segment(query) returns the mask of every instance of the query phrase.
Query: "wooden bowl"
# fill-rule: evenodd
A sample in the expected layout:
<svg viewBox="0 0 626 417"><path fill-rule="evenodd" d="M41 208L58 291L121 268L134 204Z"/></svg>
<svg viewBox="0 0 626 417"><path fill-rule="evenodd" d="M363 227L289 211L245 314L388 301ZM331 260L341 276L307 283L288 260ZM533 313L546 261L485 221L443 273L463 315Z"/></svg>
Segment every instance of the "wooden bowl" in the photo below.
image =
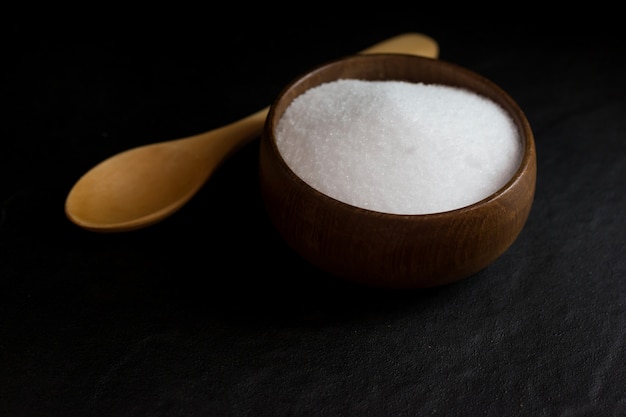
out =
<svg viewBox="0 0 626 417"><path fill-rule="evenodd" d="M301 256L317 267L335 276L371 286L395 288L423 288L447 284L473 275L493 262L506 251L519 235L531 210L536 185L536 155L533 132L522 110L506 92L484 77L460 66L440 60L402 54L351 55L319 66L295 79L284 88L271 106L261 138L259 167L261 195L271 222L287 243ZM402 215L372 211L341 202L309 186L291 170L279 152L275 132L279 120L292 100L308 89L341 78L372 80L399 80L439 84L465 88L491 99L509 113L522 139L523 156L519 168L510 180L499 190L483 200L462 208L433 214Z"/></svg>

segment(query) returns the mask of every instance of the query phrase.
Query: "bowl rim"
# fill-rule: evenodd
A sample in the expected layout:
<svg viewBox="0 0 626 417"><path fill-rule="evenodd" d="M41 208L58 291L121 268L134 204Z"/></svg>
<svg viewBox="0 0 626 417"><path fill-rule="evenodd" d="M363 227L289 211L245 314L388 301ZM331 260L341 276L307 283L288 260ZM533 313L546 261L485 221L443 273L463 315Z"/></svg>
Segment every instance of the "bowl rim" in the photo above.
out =
<svg viewBox="0 0 626 417"><path fill-rule="evenodd" d="M364 214L368 213L392 219L443 219L468 214L494 202L514 187L526 173L532 170L536 170L536 147L533 133L529 122L525 114L519 105L508 92L486 77L472 70L455 63L440 59L400 53L375 53L371 54L356 54L339 57L319 64L301 73L295 77L284 86L271 104L263 131L263 136L270 135L269 141L272 152L278 156L278 162L288 175L295 181L309 190L312 197ZM329 67L352 61L393 58L398 56L418 62L423 61L436 61L435 65L440 65L461 73L484 85L496 93L506 104L508 108L498 103L509 115L517 128L522 145L522 155L517 169L507 182L497 190L489 195L471 204L461 207L444 211L427 213L393 213L374 210L354 205L337 199L317 189L305 181L293 171L284 159L276 143L275 129L282 114L278 115L276 108L279 102L294 88L307 79ZM471 91L484 97L484 95L470 89L466 88Z"/></svg>

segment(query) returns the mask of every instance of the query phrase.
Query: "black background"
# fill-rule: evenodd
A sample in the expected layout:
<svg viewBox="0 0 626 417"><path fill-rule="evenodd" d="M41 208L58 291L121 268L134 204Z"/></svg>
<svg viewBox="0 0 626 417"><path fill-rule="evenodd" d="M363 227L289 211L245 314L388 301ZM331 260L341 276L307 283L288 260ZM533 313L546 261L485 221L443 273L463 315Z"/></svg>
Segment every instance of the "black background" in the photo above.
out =
<svg viewBox="0 0 626 417"><path fill-rule="evenodd" d="M626 62L621 31L605 21L565 21L555 25L534 22L452 20L411 13L348 18L325 17L314 20L253 18L248 22L215 14L155 19L105 18L78 12L74 18L35 21L5 16L3 95L6 103L0 158L0 416L504 416L626 416L626 221ZM225 163L188 205L166 220L150 228L122 234L97 234L80 229L64 217L63 204L68 191L81 174L105 158L133 146L200 133L236 120L270 104L287 81L321 62L354 53L382 40L406 32L422 32L439 41L440 57L484 75L508 92L526 113L535 134L538 162L537 188L533 209L520 237L502 257L475 276L445 287L406 291L366 288L334 279L297 258L275 233L265 215L258 191L258 140L252 142Z"/></svg>

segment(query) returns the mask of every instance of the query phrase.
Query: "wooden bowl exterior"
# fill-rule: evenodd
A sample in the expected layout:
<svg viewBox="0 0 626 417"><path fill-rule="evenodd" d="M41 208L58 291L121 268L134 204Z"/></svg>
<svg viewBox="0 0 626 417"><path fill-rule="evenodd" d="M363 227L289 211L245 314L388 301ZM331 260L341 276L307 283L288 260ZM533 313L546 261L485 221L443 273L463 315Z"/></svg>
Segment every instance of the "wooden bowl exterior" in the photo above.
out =
<svg viewBox="0 0 626 417"><path fill-rule="evenodd" d="M270 109L261 139L260 156L260 188L269 218L285 241L304 259L333 275L367 285L397 288L425 288L449 283L468 277L486 267L506 251L519 235L528 217L534 197L536 178L536 160L534 139L529 123L519 107L508 94L484 77L454 64L439 60L408 55L380 55L349 56L317 67L286 86ZM372 80L402 80L413 82L435 83L466 88L494 100L510 113L524 142L524 156L518 171L504 187L491 196L468 207L446 212L423 215L400 215L370 211L338 201L314 189L299 178L287 165L280 155L273 133L281 116L290 102L309 88L341 78L352 78Z"/></svg>

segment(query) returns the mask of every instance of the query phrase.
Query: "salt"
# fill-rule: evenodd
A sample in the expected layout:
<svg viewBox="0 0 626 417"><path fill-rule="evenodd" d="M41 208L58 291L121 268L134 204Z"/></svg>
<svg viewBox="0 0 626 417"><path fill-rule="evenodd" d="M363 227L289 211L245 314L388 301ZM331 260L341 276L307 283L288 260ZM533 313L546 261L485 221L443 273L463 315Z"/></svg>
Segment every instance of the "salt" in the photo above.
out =
<svg viewBox="0 0 626 417"><path fill-rule="evenodd" d="M290 168L303 180L326 195L355 206L386 213L405 214L424 214L448 211L470 205L497 191L513 176L521 161L521 141L515 125L506 111L493 101L468 90L450 86L399 81L373 81L343 79L315 86L299 96L288 106L277 125L276 138L279 151Z"/></svg>

